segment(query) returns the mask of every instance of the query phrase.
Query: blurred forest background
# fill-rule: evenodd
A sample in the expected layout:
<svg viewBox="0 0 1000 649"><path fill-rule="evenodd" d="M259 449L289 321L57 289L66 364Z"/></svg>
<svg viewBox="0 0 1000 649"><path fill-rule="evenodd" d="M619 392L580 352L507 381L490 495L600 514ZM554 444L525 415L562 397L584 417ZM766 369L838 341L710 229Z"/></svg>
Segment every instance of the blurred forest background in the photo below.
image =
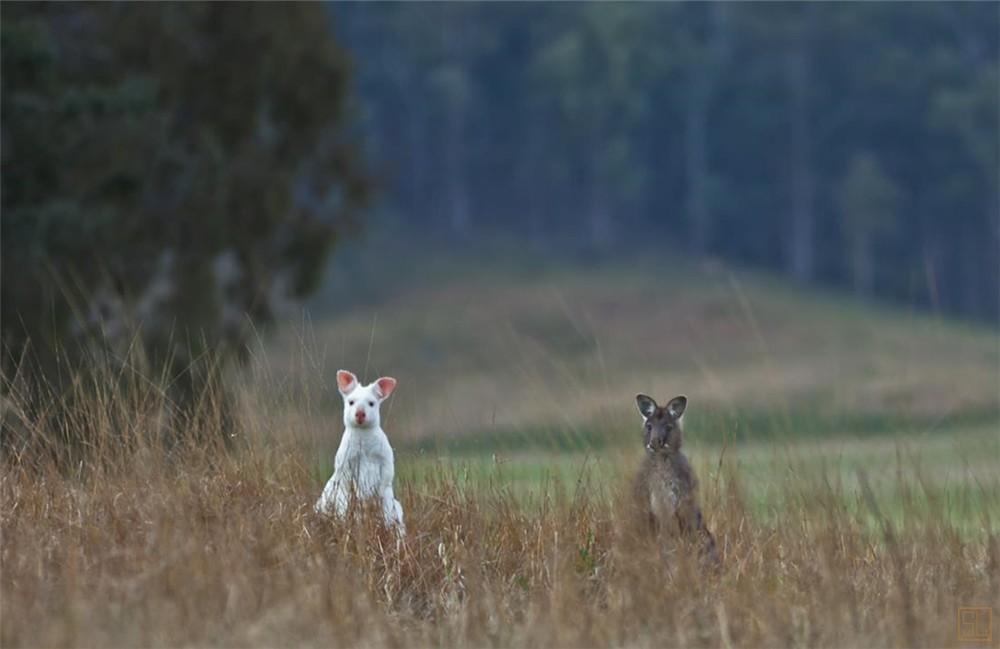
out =
<svg viewBox="0 0 1000 649"><path fill-rule="evenodd" d="M666 254L714 256L779 272L802 282L846 287L857 292L995 322L998 316L1000 228L1000 133L998 129L998 4L935 2L931 3L764 3L346 4L333 7L338 35L354 57L364 139L383 179L383 200L402 224L468 241L504 234L546 251L627 249L660 245Z"/></svg>
<svg viewBox="0 0 1000 649"><path fill-rule="evenodd" d="M285 303L312 295L324 281L327 256L346 237L367 230L370 249L434 250L457 243L462 251L506 241L552 259L622 258L640 250L666 261L712 259L784 274L805 286L826 286L994 324L1000 312L1000 132L998 128L998 4L997 3L614 3L5 4L3 12L3 94L2 299L5 372L28 357L50 378L97 349L123 355L139 332L152 368L174 364L188 377L208 358L203 380L221 357L244 354L258 327L274 320Z"/></svg>

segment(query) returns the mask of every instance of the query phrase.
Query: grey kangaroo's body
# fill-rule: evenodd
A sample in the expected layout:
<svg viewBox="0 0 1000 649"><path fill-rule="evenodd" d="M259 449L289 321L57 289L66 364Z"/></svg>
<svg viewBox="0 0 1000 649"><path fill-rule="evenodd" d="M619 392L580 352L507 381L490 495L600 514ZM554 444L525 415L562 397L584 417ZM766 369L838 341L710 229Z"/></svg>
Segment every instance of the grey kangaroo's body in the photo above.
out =
<svg viewBox="0 0 1000 649"><path fill-rule="evenodd" d="M703 556L714 564L719 562L714 538L704 522L698 499L698 481L690 464L681 450L682 434L681 421L687 401L683 396L676 397L663 407L659 407L652 398L641 394L636 397L638 407L644 419L644 439L646 453L635 481L635 494L640 511L646 512L651 526L659 532L698 540Z"/></svg>

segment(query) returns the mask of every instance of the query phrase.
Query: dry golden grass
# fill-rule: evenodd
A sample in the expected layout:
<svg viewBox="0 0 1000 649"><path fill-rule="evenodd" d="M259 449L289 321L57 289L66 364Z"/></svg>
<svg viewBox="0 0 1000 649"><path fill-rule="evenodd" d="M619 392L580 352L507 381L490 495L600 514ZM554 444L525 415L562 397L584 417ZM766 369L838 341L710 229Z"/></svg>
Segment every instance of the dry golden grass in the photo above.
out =
<svg viewBox="0 0 1000 649"><path fill-rule="evenodd" d="M956 607L1000 605L1000 451L995 433L998 354L995 332L811 298L755 280L688 272L665 281L658 265L626 269L463 274L447 271L426 286L338 312L331 317L260 350L238 383L240 435L223 444L217 399L207 398L195 417L182 418L166 396L161 381L133 372L80 384L67 418L36 408L15 379L2 402L6 448L0 479L0 643L4 647L272 646L761 647L958 646ZM692 399L687 444L702 481L703 508L723 554L719 573L703 573L692 553L636 532L627 504L635 422L631 396L641 390L660 396L685 391ZM330 377L339 366L399 377L401 387L382 411L397 452L397 495L405 508L408 536L399 542L363 512L344 523L320 519L311 512L340 434L340 404ZM461 457L424 454L413 443L428 437L475 439L495 429L559 438L547 451L528 445L503 450L494 458L486 440ZM562 438L588 432L596 429L605 445L568 455ZM860 413L882 428L835 437L836 426ZM740 438L752 417L786 436Z"/></svg>
<svg viewBox="0 0 1000 649"><path fill-rule="evenodd" d="M956 646L956 606L1000 604L1000 551L995 523L1000 499L995 481L947 500L931 485L899 476L897 487L908 493L896 524L879 516L877 495L858 508L836 478L820 470L784 483L776 517L760 518L749 510L736 464L725 460L713 479L702 479L705 509L724 558L719 573L703 573L694 554L636 532L624 501L626 478L590 482L584 470L576 483L552 482L528 496L514 497L499 473L475 485L461 481L447 462L400 486L409 535L399 542L363 511L348 522L323 521L310 511L321 484L312 467L312 451L290 430L281 442L264 440L252 407L241 410L251 438L226 449L213 434L213 408L175 432L182 441L167 448L147 432L164 429L162 392L149 388L140 399L114 389L79 401L70 425L88 433L89 447L79 462L48 463L41 455L7 459L0 484L2 539L0 640L4 647L136 646L630 646ZM959 531L948 514L956 507L971 511L972 531ZM22 416L16 397L7 403L7 417ZM57 434L53 424L30 431L40 436ZM199 427L208 437L184 434Z"/></svg>

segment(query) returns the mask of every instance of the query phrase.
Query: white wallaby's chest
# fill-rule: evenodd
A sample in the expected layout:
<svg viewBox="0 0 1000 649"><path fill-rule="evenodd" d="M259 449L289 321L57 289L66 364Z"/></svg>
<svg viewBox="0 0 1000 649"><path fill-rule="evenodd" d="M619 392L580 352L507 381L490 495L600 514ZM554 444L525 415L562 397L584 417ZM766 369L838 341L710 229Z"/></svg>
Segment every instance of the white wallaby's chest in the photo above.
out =
<svg viewBox="0 0 1000 649"><path fill-rule="evenodd" d="M380 487L391 486L394 471L393 466L393 453L386 436L380 428L369 430L360 430L347 428L343 436L335 460L335 472L340 482L351 483L361 496L370 496L378 492Z"/></svg>

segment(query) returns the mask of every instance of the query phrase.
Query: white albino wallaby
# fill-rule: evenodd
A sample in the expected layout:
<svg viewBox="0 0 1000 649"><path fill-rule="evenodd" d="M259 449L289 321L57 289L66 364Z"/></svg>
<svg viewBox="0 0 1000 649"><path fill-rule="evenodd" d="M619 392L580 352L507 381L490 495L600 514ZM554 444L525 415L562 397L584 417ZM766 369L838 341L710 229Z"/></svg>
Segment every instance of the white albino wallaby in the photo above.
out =
<svg viewBox="0 0 1000 649"><path fill-rule="evenodd" d="M386 524L395 527L401 535L405 532L402 508L393 491L394 467L394 454L387 437L380 424L379 405L393 393L397 383L394 378L384 377L366 386L361 386L353 373L341 369L337 374L337 383L344 402L344 419L345 431L335 457L334 471L315 506L317 513L344 515L352 498L378 498L382 506Z"/></svg>

